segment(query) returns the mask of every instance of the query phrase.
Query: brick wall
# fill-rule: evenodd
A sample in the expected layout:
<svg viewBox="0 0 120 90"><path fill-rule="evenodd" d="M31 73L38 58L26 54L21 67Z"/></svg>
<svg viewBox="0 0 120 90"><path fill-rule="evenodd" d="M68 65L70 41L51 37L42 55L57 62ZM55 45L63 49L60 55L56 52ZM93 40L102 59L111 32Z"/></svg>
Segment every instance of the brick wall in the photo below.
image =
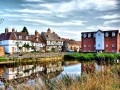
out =
<svg viewBox="0 0 120 90"><path fill-rule="evenodd" d="M83 53L85 49L86 52L94 52L95 48L95 38L91 37L92 38L82 38L82 49Z"/></svg>

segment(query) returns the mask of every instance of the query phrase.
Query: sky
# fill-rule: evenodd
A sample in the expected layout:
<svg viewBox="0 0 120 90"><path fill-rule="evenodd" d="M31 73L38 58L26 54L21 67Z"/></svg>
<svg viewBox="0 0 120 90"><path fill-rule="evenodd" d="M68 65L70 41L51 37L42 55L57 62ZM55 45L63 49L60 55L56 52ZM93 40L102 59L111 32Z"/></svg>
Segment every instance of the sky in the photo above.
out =
<svg viewBox="0 0 120 90"><path fill-rule="evenodd" d="M10 32L14 27L17 31L21 31L25 25L27 28L30 34L34 34L34 33L36 29L39 33L47 31L48 28L57 33L60 37L65 38L73 39L78 41L81 40L81 32L97 31L98 29L105 30L120 30L120 0L0 0L0 33L4 33L4 29L7 28L8 28Z"/></svg>

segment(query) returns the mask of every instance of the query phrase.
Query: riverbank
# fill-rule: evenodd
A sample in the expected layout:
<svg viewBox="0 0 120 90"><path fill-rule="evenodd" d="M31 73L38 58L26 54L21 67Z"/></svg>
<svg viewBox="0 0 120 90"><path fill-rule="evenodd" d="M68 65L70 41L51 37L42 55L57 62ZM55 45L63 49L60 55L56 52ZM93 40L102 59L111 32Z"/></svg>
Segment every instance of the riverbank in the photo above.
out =
<svg viewBox="0 0 120 90"><path fill-rule="evenodd" d="M51 52L52 53L26 53L21 56L18 54L6 55L3 57L1 57L5 59L6 60L1 60L0 63L0 65L7 64L23 63L28 63L37 62L44 63L48 62L57 61L63 60L64 56L66 53L60 52L55 53Z"/></svg>
<svg viewBox="0 0 120 90"><path fill-rule="evenodd" d="M87 62L92 61L104 62L103 63L105 62L110 63L115 63L113 62L119 63L120 58L120 54L110 53L68 53L70 54L66 54L64 57L64 59L75 60L77 59L79 61L89 61Z"/></svg>

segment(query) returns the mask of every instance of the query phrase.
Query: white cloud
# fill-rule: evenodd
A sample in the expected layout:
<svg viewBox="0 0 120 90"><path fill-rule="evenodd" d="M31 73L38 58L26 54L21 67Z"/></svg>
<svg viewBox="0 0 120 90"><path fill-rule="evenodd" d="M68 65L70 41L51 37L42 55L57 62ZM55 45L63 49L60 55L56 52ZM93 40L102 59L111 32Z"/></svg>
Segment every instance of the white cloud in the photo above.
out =
<svg viewBox="0 0 120 90"><path fill-rule="evenodd" d="M43 2L43 0L22 0L25 2Z"/></svg>
<svg viewBox="0 0 120 90"><path fill-rule="evenodd" d="M30 16L27 14L20 14L22 15L16 14L4 14L0 16L7 17L14 17L21 18L26 17L26 18Z"/></svg>
<svg viewBox="0 0 120 90"><path fill-rule="evenodd" d="M106 19L113 19L120 18L120 15L118 14L113 14L111 15L106 15L97 17L95 18Z"/></svg>
<svg viewBox="0 0 120 90"><path fill-rule="evenodd" d="M112 27L114 26L101 25L93 26L95 25L91 26L90 26L85 29L92 31L96 31L100 29L104 31L105 30L119 30L120 29L120 25L119 27L114 27L116 26Z"/></svg>
<svg viewBox="0 0 120 90"><path fill-rule="evenodd" d="M62 12L63 13L75 10L92 10L90 9L95 10L102 11L109 10L113 10L119 7L118 6L117 4L118 4L117 0L71 0L70 2L66 2L56 3L52 3L38 4L34 4L30 6L36 7L36 6L40 7L44 7L51 11L56 12Z"/></svg>
<svg viewBox="0 0 120 90"><path fill-rule="evenodd" d="M38 14L50 14L51 12L52 11L44 10L39 10L27 9L21 9L19 10L14 10L17 12L27 13Z"/></svg>
<svg viewBox="0 0 120 90"><path fill-rule="evenodd" d="M119 22L120 24L120 20L109 20L111 21L106 21L105 20L104 25L109 25L114 23L118 23Z"/></svg>
<svg viewBox="0 0 120 90"><path fill-rule="evenodd" d="M84 21L74 20L67 22L61 22L61 23L49 21L44 20L40 19L41 20L37 19L23 19L23 21L31 22L43 24L47 25L58 26L72 26L70 25L75 26L80 26L85 25L83 23L87 21Z"/></svg>

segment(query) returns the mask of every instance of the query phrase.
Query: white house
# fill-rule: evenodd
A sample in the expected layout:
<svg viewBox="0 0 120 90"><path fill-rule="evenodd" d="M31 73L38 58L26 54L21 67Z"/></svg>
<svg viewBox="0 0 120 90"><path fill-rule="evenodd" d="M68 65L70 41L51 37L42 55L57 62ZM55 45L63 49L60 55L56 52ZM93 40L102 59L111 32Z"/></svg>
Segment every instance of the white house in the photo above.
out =
<svg viewBox="0 0 120 90"><path fill-rule="evenodd" d="M9 54L20 52L20 51L25 52L30 52L35 50L37 51L39 50L38 47L40 48L44 46L42 45L44 45L41 37L37 31L35 31L35 35L28 35L27 33L23 32L16 32L15 29L12 29L12 32L9 32L7 27L6 29L5 27L5 33L0 34L0 46L4 46L4 52L7 53L11 53ZM33 47L35 48L32 48Z"/></svg>
<svg viewBox="0 0 120 90"><path fill-rule="evenodd" d="M43 32L41 33L41 37L42 37L45 43L45 47L46 51L61 51L62 50L63 42L62 38L59 37L55 32L51 32L50 28L48 28L47 32Z"/></svg>

